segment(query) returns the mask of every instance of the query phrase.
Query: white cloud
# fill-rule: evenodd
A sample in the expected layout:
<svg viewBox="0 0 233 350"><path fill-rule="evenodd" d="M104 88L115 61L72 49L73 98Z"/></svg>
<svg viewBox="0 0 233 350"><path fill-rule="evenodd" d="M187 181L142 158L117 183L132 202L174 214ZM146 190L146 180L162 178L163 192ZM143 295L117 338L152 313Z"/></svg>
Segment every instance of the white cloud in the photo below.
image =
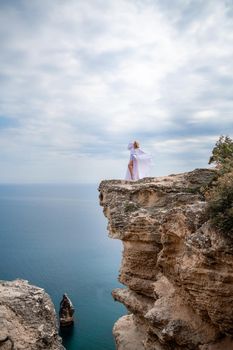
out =
<svg viewBox="0 0 233 350"><path fill-rule="evenodd" d="M193 150L193 144L201 156L206 157L212 146L214 138L223 133L233 134L232 106L233 80L232 60L233 56L232 5L227 1L214 0L205 2L180 0L177 4L165 1L95 0L81 1L54 1L36 0L32 2L24 1L3 4L0 14L1 59L0 64L0 115L12 119L13 126L5 128L0 123L0 166L4 168L0 181L57 181L84 181L86 176L90 181L97 181L97 172L87 175L86 166L98 167L98 160L102 166L98 169L100 176L119 176L120 158L125 161L125 146L129 139L139 138L147 149L156 150L162 154L173 154L169 169L168 160L160 165L161 171L175 172L181 170L181 160L191 167L203 164L202 160L191 163L187 156ZM21 164L21 174L11 171L15 161ZM76 162L78 158L80 168L76 171ZM28 163L27 156L32 160ZM14 125L13 120L19 123Z"/></svg>

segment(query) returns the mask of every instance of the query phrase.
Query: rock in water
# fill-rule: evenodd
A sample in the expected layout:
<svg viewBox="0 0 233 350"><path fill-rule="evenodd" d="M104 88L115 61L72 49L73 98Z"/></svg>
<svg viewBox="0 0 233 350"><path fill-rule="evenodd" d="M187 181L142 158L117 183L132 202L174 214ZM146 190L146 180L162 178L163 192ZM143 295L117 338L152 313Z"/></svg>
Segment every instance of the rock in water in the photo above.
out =
<svg viewBox="0 0 233 350"><path fill-rule="evenodd" d="M64 294L61 302L60 303L60 309L59 313L60 321L60 325L61 327L68 326L72 325L74 322L74 316L73 318L74 312L75 310L71 301L68 297L67 294Z"/></svg>

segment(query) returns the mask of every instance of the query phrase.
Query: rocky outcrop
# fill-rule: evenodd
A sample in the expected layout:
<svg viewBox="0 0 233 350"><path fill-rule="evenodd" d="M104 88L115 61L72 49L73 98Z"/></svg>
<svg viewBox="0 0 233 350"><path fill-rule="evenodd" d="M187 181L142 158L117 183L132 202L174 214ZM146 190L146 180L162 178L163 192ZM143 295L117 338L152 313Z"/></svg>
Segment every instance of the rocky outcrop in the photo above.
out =
<svg viewBox="0 0 233 350"><path fill-rule="evenodd" d="M57 320L53 303L47 293L45 293L44 289L29 285L27 281L23 280L17 280L10 282L0 281L0 349L3 350L21 350L43 350L47 349L52 350L65 350L61 343L61 339L58 334Z"/></svg>
<svg viewBox="0 0 233 350"><path fill-rule="evenodd" d="M215 174L214 170L206 169L197 169L192 172L156 178L147 178L133 182L118 180L102 181L99 188L100 194L100 203L104 209L104 213L108 220L109 237L123 240L123 255L119 279L127 288L117 289L112 292L114 299L124 304L130 313L119 319L114 326L113 330L118 350L172 350L195 349L202 350L233 349L233 311L233 248L232 243L225 240L220 233L211 228L205 216L205 209L206 203L203 194L203 190L212 180Z"/></svg>
<svg viewBox="0 0 233 350"><path fill-rule="evenodd" d="M65 293L60 303L59 318L61 327L67 327L73 325L74 321L74 314L75 310L71 301L66 293Z"/></svg>

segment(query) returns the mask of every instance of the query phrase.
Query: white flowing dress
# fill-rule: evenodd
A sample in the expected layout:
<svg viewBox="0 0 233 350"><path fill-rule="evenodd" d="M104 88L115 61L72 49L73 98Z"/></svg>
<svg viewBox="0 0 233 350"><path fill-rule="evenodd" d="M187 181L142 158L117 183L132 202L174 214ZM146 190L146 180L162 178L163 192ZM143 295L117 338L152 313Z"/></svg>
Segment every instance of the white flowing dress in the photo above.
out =
<svg viewBox="0 0 233 350"><path fill-rule="evenodd" d="M126 173L125 180L131 180L137 180L145 177L149 175L149 173L152 163L152 156L143 151L139 148L135 149L133 146L133 142L128 145L128 149L130 150L130 158L133 162L133 179L131 177L131 176L130 172L128 168Z"/></svg>

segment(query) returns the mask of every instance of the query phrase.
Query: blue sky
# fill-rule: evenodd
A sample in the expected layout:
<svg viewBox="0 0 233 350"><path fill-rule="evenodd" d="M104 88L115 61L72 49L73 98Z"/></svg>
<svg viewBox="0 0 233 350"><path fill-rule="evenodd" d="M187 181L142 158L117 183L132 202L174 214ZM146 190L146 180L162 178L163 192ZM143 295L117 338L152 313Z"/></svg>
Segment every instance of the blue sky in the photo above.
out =
<svg viewBox="0 0 233 350"><path fill-rule="evenodd" d="M129 141L138 139L143 149L152 154L154 163L152 177L186 171L199 167L206 167L212 148L221 134L233 135L233 2L229 0L87 0L83 1L75 0L17 0L0 1L0 182L6 183L61 182L97 182L104 178L124 178L129 155L126 148Z"/></svg>

